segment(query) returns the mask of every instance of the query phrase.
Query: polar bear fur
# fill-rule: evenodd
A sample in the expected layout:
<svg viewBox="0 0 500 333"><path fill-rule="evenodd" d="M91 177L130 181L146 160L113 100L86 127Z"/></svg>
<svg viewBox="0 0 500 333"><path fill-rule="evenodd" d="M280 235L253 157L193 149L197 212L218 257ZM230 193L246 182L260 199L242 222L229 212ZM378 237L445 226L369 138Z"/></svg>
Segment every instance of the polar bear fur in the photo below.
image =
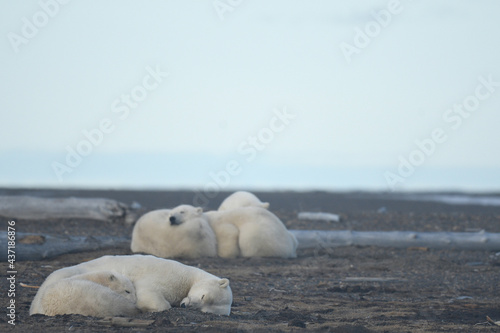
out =
<svg viewBox="0 0 500 333"><path fill-rule="evenodd" d="M140 312L136 307L136 294L135 289L131 281L123 275L107 271L99 271L82 274L79 274L50 283L44 283L38 291L30 307L30 315L37 314L42 314L50 316L65 314L78 314L97 317L116 316L131 316Z"/></svg>
<svg viewBox="0 0 500 333"><path fill-rule="evenodd" d="M202 217L206 219L214 231L217 239L217 252L220 257L231 258L240 256L245 257L277 257L292 258L296 257L297 239L286 228L279 218L264 208L258 207L243 207L225 211L213 211L202 214ZM181 208L184 213L183 223L189 223L188 217L193 216L194 212L199 212L200 208L182 204ZM174 208L175 212L179 209Z"/></svg>
<svg viewBox="0 0 500 333"><path fill-rule="evenodd" d="M218 211L226 211L238 208L251 206L254 207L260 207L266 209L268 209L270 205L268 202L262 202L253 194L249 192L243 191L237 191L232 194L225 199L221 204L218 209Z"/></svg>
<svg viewBox="0 0 500 333"><path fill-rule="evenodd" d="M132 235L131 249L133 253L142 252L164 258L177 258L181 257L186 258L211 257L217 256L216 241L216 236L208 223L205 219L201 218L202 212L201 207L199 210L185 209L184 204L173 210L164 209L148 212L139 219L134 227Z"/></svg>
<svg viewBox="0 0 500 333"><path fill-rule="evenodd" d="M208 212L204 214L207 218L215 233L217 238L218 254L221 257L272 257L295 258L298 243L294 235L289 232L281 221L274 214L263 208L259 207L244 207L222 212L216 211Z"/></svg>
<svg viewBox="0 0 500 333"><path fill-rule="evenodd" d="M173 306L191 307L202 311L224 315L230 315L232 299L232 293L228 279L221 279L200 269L182 264L176 261L159 258L149 255L132 255L128 256L105 256L74 266L61 269L52 273L41 286L48 285L72 276L98 271L106 269L116 274L120 274L128 278L134 284L137 298L136 307L142 311L149 312L157 312L169 309Z"/></svg>

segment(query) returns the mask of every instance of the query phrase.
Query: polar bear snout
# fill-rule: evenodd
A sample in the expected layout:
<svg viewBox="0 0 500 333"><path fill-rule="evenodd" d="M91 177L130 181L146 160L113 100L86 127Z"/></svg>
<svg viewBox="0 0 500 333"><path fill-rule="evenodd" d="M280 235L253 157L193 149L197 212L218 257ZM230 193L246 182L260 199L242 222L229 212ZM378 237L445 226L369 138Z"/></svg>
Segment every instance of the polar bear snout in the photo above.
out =
<svg viewBox="0 0 500 333"><path fill-rule="evenodd" d="M174 216L170 216L169 219L171 225L179 225L182 223Z"/></svg>
<svg viewBox="0 0 500 333"><path fill-rule="evenodd" d="M186 297L181 301L180 306L182 308L186 308L190 307L199 308L199 306L194 306L197 305L192 302L191 301L190 296Z"/></svg>
<svg viewBox="0 0 500 333"><path fill-rule="evenodd" d="M171 225L179 225L195 217L200 217L203 211L201 207L195 207L188 205L181 205L171 210L169 216L169 220Z"/></svg>

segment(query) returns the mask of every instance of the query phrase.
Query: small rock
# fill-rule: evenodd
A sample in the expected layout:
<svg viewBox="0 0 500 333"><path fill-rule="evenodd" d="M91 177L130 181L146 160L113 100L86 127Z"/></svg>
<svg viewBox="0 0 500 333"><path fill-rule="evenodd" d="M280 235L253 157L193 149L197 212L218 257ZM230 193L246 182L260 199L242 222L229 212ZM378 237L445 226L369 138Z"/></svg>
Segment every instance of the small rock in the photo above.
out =
<svg viewBox="0 0 500 333"><path fill-rule="evenodd" d="M458 300L473 299L473 297L469 296L459 296L454 299Z"/></svg>
<svg viewBox="0 0 500 333"><path fill-rule="evenodd" d="M288 324L289 328L290 326L297 327L306 328L306 323L303 321L299 319L294 319L288 322Z"/></svg>

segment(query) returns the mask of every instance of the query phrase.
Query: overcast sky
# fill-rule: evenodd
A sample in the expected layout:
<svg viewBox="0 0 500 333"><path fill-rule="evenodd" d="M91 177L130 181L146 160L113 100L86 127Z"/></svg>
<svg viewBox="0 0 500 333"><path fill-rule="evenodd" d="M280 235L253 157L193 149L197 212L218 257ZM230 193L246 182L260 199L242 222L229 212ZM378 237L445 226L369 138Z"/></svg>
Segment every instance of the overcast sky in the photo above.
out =
<svg viewBox="0 0 500 333"><path fill-rule="evenodd" d="M236 161L232 186L282 188L298 186L313 188L391 188L391 181L400 189L425 188L500 189L500 163L500 42L500 1L492 1L179 1L70 1L43 0L39 1L0 1L0 110L2 125L0 133L0 186L119 186L194 187L210 180L209 173L227 169L229 161ZM162 172L179 174L153 182L136 174L156 175ZM459 176L463 170L483 171L483 179ZM279 170L295 170L288 180ZM348 181L347 170L358 170ZM72 150L81 157L68 157ZM317 172L318 177L305 176Z"/></svg>

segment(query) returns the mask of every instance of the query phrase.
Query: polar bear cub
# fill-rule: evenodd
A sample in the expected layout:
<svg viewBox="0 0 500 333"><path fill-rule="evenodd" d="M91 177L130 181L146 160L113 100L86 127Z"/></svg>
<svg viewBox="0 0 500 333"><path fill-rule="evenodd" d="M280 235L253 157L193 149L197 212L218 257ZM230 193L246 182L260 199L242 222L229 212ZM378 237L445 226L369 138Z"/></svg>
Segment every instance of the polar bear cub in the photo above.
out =
<svg viewBox="0 0 500 333"><path fill-rule="evenodd" d="M30 315L37 314L42 314L50 316L65 314L78 314L97 317L116 316L131 316L140 312L136 307L136 291L131 281L123 275L106 271L97 271L88 273L75 275L49 284L44 283L38 291L30 307Z"/></svg>
<svg viewBox="0 0 500 333"><path fill-rule="evenodd" d="M128 278L134 284L137 298L136 306L140 311L157 312L169 309L173 306L191 307L206 312L224 315L230 315L232 300L232 293L228 279L217 277L200 269L182 264L176 261L159 258L149 255L132 255L128 256L105 256L74 266L61 269L54 272L47 278L40 288L73 276L106 269L116 274L121 274Z"/></svg>
<svg viewBox="0 0 500 333"><path fill-rule="evenodd" d="M255 207L259 207L263 208L268 209L270 204L267 202L262 202L253 194L249 192L245 191L237 191L232 194L225 199L221 204L218 209L218 211L225 211L238 208L251 206Z"/></svg>
<svg viewBox="0 0 500 333"><path fill-rule="evenodd" d="M181 257L186 258L213 257L217 255L216 244L216 237L212 229L206 220L201 218L202 212L202 208L195 210L187 209L183 204L175 209L171 210L166 209L151 211L142 216L135 224L132 234L131 249L134 253L141 252L151 254L164 258L176 258Z"/></svg>

